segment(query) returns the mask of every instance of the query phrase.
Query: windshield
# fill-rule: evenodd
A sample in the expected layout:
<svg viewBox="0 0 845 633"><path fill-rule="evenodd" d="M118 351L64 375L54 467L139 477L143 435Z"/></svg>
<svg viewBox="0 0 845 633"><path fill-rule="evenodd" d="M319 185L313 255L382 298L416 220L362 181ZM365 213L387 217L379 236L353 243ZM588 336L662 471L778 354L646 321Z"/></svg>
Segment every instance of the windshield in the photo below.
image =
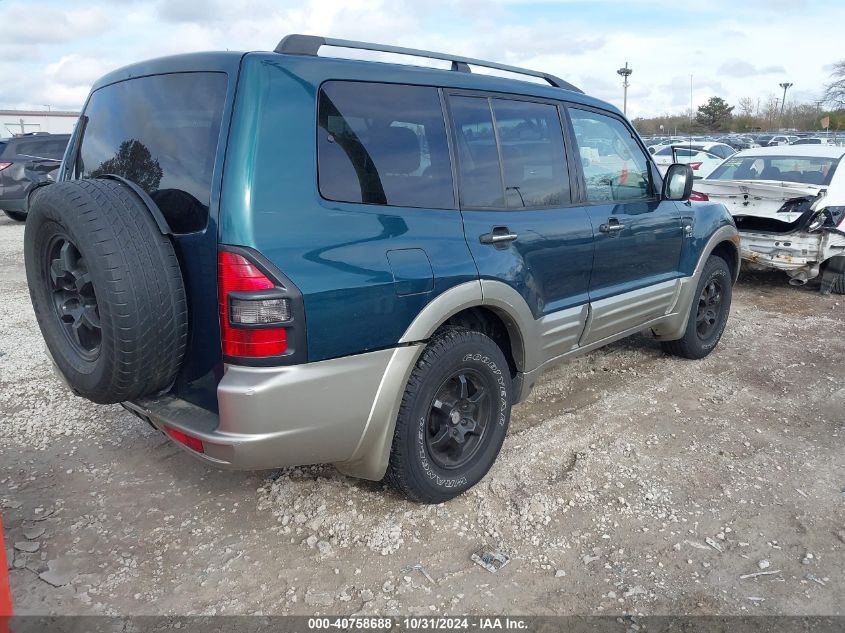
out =
<svg viewBox="0 0 845 633"><path fill-rule="evenodd" d="M827 157L773 156L755 156L741 157L735 156L728 159L715 170L707 179L712 180L747 180L776 181L818 185L825 185L829 184L840 159Z"/></svg>

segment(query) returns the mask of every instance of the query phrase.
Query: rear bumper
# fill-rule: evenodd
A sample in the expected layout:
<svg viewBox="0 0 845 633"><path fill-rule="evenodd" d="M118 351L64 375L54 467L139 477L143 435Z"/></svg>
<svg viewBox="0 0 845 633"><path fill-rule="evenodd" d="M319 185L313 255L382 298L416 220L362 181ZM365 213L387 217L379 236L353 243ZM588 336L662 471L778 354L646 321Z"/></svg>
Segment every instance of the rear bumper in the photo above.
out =
<svg viewBox="0 0 845 633"><path fill-rule="evenodd" d="M418 346L409 346L301 365L267 368L229 366L217 389L219 415L172 396L164 396L123 403L124 407L161 430L167 426L203 441L204 453L199 453L178 444L192 455L208 463L222 468L252 470L318 463L342 464L365 459L374 438L391 435L403 390L392 385L400 375L401 385L419 353ZM381 476L378 468L358 475L377 479Z"/></svg>
<svg viewBox="0 0 845 633"><path fill-rule="evenodd" d="M791 276L805 280L815 277L819 274L819 266L831 257L845 254L845 233L834 230L822 230L815 232L796 231L789 233L778 233L740 232L742 259L757 267L782 270Z"/></svg>
<svg viewBox="0 0 845 633"><path fill-rule="evenodd" d="M4 198L0 194L0 209L8 211L24 212L26 208L26 198Z"/></svg>

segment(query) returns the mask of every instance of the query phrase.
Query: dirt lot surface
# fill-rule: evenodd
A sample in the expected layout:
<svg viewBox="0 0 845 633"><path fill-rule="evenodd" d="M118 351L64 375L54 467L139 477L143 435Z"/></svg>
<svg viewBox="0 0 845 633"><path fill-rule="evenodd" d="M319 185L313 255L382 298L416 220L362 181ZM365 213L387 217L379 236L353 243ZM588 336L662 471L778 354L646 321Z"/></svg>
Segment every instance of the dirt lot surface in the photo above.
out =
<svg viewBox="0 0 845 633"><path fill-rule="evenodd" d="M260 473L229 473L206 468L118 406L99 407L70 395L52 374L29 303L22 263L23 227L0 217L0 501L17 613L110 614L516 613L521 614L843 614L845 606L845 298L788 286L780 275L744 275L736 288L731 318L719 349L701 362L666 357L655 342L639 336L583 357L546 375L528 401L515 409L509 436L493 472L469 494L441 506L412 505L376 484L348 479L326 466ZM495 575L470 561L470 555L480 547L504 550L513 560Z"/></svg>

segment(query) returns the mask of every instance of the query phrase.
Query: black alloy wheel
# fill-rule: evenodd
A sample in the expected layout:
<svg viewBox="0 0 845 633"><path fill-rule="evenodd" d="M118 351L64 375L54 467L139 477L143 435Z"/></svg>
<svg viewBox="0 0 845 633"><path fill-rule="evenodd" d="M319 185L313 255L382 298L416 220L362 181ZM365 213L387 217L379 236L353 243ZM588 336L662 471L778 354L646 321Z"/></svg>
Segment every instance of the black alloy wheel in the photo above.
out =
<svg viewBox="0 0 845 633"><path fill-rule="evenodd" d="M408 498L425 503L441 503L457 496L479 482L491 468L505 439L514 398L511 368L501 348L492 338L481 332L456 325L447 325L435 332L416 362L409 378L397 418L385 481Z"/></svg>
<svg viewBox="0 0 845 633"><path fill-rule="evenodd" d="M676 340L661 341L661 346L667 353L689 359L701 359L710 354L719 342L724 331L729 317L732 295L733 272L725 259L717 255L711 255L706 262L701 273L701 277L689 303L687 323L682 337Z"/></svg>
<svg viewBox="0 0 845 633"><path fill-rule="evenodd" d="M431 404L427 427L426 447L432 462L445 469L460 469L469 462L483 443L485 433L490 424L493 410L490 390L484 386L484 380L478 372L467 368L462 368L445 380L438 390Z"/></svg>
<svg viewBox="0 0 845 633"><path fill-rule="evenodd" d="M76 245L65 235L59 234L54 237L46 250L45 275L45 283L51 289L54 309L69 343L80 356L88 361L96 359L100 351L102 342L102 332L99 309L91 278L85 261Z"/></svg>
<svg viewBox="0 0 845 633"><path fill-rule="evenodd" d="M722 285L720 279L714 277L710 279L703 289L699 297L695 323L697 332L699 337L704 340L708 339L720 324L722 312L722 302L724 294Z"/></svg>

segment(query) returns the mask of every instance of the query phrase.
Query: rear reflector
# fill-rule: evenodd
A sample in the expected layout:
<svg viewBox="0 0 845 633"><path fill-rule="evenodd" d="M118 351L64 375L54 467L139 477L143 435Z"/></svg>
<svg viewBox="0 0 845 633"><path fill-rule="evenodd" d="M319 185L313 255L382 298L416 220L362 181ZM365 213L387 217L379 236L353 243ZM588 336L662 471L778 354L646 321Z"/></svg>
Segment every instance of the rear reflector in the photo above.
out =
<svg viewBox="0 0 845 633"><path fill-rule="evenodd" d="M290 319L291 310L288 299L266 298L267 291L275 290L275 284L253 263L241 255L221 250L218 255L218 294L222 352L224 356L257 358L282 355L287 349L287 331L279 325ZM250 293L255 293L255 298L249 297Z"/></svg>
<svg viewBox="0 0 845 633"><path fill-rule="evenodd" d="M702 202L709 201L709 197L705 194L697 191L692 191L689 197L689 200L694 201L700 201Z"/></svg>
<svg viewBox="0 0 845 633"><path fill-rule="evenodd" d="M164 430L171 438L180 443L195 451L195 452L204 453L204 447L202 441L199 439L188 435L176 429L165 425Z"/></svg>
<svg viewBox="0 0 845 633"><path fill-rule="evenodd" d="M0 162L0 171L1 171L7 168L13 164L10 162Z"/></svg>
<svg viewBox="0 0 845 633"><path fill-rule="evenodd" d="M701 162L690 162L689 165L690 166L692 170L696 171L700 168L703 163Z"/></svg>

